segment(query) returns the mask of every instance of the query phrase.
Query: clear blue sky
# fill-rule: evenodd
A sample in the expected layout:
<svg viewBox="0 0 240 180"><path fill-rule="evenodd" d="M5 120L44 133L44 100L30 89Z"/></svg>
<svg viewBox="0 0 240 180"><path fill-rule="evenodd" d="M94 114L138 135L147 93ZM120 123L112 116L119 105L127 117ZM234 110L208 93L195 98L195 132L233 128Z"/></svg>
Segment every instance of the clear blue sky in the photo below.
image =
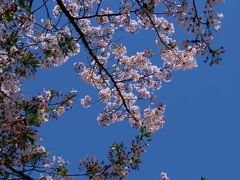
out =
<svg viewBox="0 0 240 180"><path fill-rule="evenodd" d="M188 71L180 71L175 73L172 82L168 83L164 83L163 87L158 93L159 99L167 105L166 110L167 121L163 129L152 136L153 140L147 148L147 152L143 154L141 169L131 174L128 179L133 180L157 180L161 179L160 174L162 171L166 172L171 180L200 180L200 176L205 176L207 180L222 180L231 179L235 180L240 179L240 78L240 55L239 46L240 40L239 31L240 27L239 14L240 1L236 0L229 0L224 4L218 7L218 12L224 12L223 26L215 37L214 44L225 46L226 52L223 56L223 60L217 68L216 66L210 67L199 60L199 68ZM71 163L72 167L71 169L77 171L79 160L86 155L94 155L100 159L105 159L108 154L108 148L114 142L122 142L129 143L137 131L129 126L129 122L117 123L107 128L103 128L98 125L96 119L103 107L101 104L97 104L88 109L83 108L80 104L80 98L89 93L94 94L95 90L90 86L82 82L81 78L73 71L72 64L80 59L73 58L61 67L46 71L42 70L38 72L35 79L28 80L24 85L27 96L35 95L41 92L42 88L52 88L62 91L68 91L73 88L79 90L79 95L71 111L65 113L64 117L58 120L51 120L41 128L41 134L43 137L43 143L49 151L56 155L62 156ZM128 45L133 52L141 47L148 47L154 40L151 33L145 33L144 36L138 35ZM154 63L159 65L161 62L160 56L155 55ZM84 53L80 60L84 60ZM122 40L127 43L130 41Z"/></svg>

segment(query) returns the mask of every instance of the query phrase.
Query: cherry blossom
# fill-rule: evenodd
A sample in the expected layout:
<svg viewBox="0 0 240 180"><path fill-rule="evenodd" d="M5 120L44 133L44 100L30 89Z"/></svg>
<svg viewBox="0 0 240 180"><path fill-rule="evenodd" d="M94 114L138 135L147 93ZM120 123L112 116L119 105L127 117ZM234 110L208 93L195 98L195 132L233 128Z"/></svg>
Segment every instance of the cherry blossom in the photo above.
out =
<svg viewBox="0 0 240 180"><path fill-rule="evenodd" d="M87 95L86 95L84 99L81 99L81 103L83 107L87 108L91 106L90 105L89 103L91 102L91 97Z"/></svg>
<svg viewBox="0 0 240 180"><path fill-rule="evenodd" d="M161 174L162 180L169 180L169 178L168 178L166 173L162 172Z"/></svg>

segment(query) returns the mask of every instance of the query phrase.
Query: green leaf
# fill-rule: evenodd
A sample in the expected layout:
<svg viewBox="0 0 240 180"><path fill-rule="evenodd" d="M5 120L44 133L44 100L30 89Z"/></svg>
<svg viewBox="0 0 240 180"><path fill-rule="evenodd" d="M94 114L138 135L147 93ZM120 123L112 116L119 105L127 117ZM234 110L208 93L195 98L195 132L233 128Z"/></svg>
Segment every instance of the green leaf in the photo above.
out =
<svg viewBox="0 0 240 180"><path fill-rule="evenodd" d="M24 6L25 4L25 0L18 0L19 5Z"/></svg>
<svg viewBox="0 0 240 180"><path fill-rule="evenodd" d="M10 35L9 39L7 40L14 43L15 43L19 40L16 38L16 34L12 32Z"/></svg>
<svg viewBox="0 0 240 180"><path fill-rule="evenodd" d="M206 180L205 177L201 176L201 180Z"/></svg>
<svg viewBox="0 0 240 180"><path fill-rule="evenodd" d="M71 44L70 45L69 43L68 48L73 54L74 50Z"/></svg>
<svg viewBox="0 0 240 180"><path fill-rule="evenodd" d="M27 6L22 7L28 11L31 11L31 8L28 6Z"/></svg>
<svg viewBox="0 0 240 180"><path fill-rule="evenodd" d="M140 139L139 138L139 136L135 136L136 140Z"/></svg>
<svg viewBox="0 0 240 180"><path fill-rule="evenodd" d="M153 133L149 132L147 132L143 135L146 137L151 137L149 136Z"/></svg>
<svg viewBox="0 0 240 180"><path fill-rule="evenodd" d="M33 114L29 117L29 121L33 123L35 123L39 121L37 118L37 114Z"/></svg>
<svg viewBox="0 0 240 180"><path fill-rule="evenodd" d="M8 12L5 16L5 19L9 22L10 22L14 20L13 16L11 16Z"/></svg>
<svg viewBox="0 0 240 180"><path fill-rule="evenodd" d="M31 61L35 64L39 64L41 63L37 60L36 60ZM31 57L30 56L30 58L31 58Z"/></svg>
<svg viewBox="0 0 240 180"><path fill-rule="evenodd" d="M141 134L145 133L144 132L144 127L142 125L140 129Z"/></svg>
<svg viewBox="0 0 240 180"><path fill-rule="evenodd" d="M68 37L66 39L66 43L69 44L72 42L72 38Z"/></svg>
<svg viewBox="0 0 240 180"><path fill-rule="evenodd" d="M119 145L117 144L115 144L114 147L118 150L119 149Z"/></svg>
<svg viewBox="0 0 240 180"><path fill-rule="evenodd" d="M64 167L60 167L62 168L59 170L59 172L61 175L66 175L67 171L68 170Z"/></svg>

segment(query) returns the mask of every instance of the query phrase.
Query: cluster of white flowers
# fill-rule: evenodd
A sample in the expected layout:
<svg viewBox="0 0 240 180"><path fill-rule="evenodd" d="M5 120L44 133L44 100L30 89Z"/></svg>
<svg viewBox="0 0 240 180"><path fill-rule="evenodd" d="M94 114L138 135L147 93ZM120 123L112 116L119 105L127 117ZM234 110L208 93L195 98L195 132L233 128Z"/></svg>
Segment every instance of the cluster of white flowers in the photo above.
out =
<svg viewBox="0 0 240 180"><path fill-rule="evenodd" d="M90 107L91 97L87 95L86 95L84 99L81 99L81 103L83 107L88 108Z"/></svg>
<svg viewBox="0 0 240 180"><path fill-rule="evenodd" d="M152 15L150 18L140 11L136 20L130 17L130 7L126 2L123 7L126 8L126 13L110 18L106 16L96 18L102 26L92 26L90 19L81 19L77 22L83 27L82 31L86 36L90 43L90 48L99 49L101 55L97 56L98 63L94 58L91 66L88 67L81 62L74 65L75 69L81 76L83 80L98 89L99 93L99 98L106 106L98 118L99 124L106 126L115 122L121 121L128 117L131 125L141 126L144 125L150 132L155 132L163 126L165 118L163 114L165 109L163 107L158 115L151 116L151 119L147 117L142 118L140 108L136 104L138 99L153 99L154 91L160 89L162 85L162 81L169 81L169 73L174 70L191 69L197 66L195 57L198 47L188 47L184 50L180 50L174 41L170 37L175 31L173 24L168 22L165 18ZM157 38L156 42L160 49L165 45L165 49L161 54L164 64L163 68L151 64L148 51L138 52L134 55L127 56L127 47L122 44L118 44L108 43L113 39L113 35L120 27L125 27L127 32L132 33L136 33L138 29L152 29L157 31ZM114 70L110 78L107 70L101 70L103 68L109 69L108 63L113 64L113 60L109 61L110 58L114 58L117 62L111 66ZM89 107L91 99L89 95L80 101L84 107ZM101 9L101 14L114 14L109 8ZM158 113L157 108L146 107L144 111L150 111L153 113ZM153 1L157 4L162 1ZM154 2L149 1L150 4Z"/></svg>
<svg viewBox="0 0 240 180"><path fill-rule="evenodd" d="M41 42L42 47L41 48L44 53L46 57L43 62L42 61L41 67L45 69L49 69L52 65L56 66L60 66L68 60L68 55L72 56L78 54L80 51L80 47L79 43L76 42L78 41L73 40L71 36L69 36L70 30L66 27L65 26L65 31L59 31L54 35L47 33L43 33L42 32L40 36L34 36L34 41L29 44L34 44L37 42Z"/></svg>
<svg viewBox="0 0 240 180"><path fill-rule="evenodd" d="M40 109L38 113L38 117L37 117L41 122L42 123L46 123L47 122L49 117L48 113L45 112L45 109Z"/></svg>
<svg viewBox="0 0 240 180"><path fill-rule="evenodd" d="M169 179L166 173L164 172L161 173L162 180L169 180Z"/></svg>

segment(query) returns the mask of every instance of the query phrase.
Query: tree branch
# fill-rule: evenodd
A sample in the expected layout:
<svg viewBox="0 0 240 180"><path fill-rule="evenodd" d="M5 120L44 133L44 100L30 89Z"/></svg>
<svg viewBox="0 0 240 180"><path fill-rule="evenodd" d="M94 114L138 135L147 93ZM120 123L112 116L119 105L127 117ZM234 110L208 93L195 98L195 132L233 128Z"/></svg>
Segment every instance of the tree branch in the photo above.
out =
<svg viewBox="0 0 240 180"><path fill-rule="evenodd" d="M112 76L104 66L98 59L96 55L94 54L87 41L84 34L78 26L76 22L75 23L75 18L70 15L70 14L63 3L62 0L56 0L57 2L57 3L62 11L67 17L69 21L74 27L77 32L80 36L85 47L88 51L91 56L95 61L99 67L101 69L106 73L111 80L114 85L116 88L117 92L118 92L124 106L128 112L128 113L132 115L132 119L133 118L137 121L138 121L132 114L126 103L126 102L121 92L121 91L118 86L117 83Z"/></svg>
<svg viewBox="0 0 240 180"><path fill-rule="evenodd" d="M21 171L18 170L11 166L7 166L11 171L17 174L23 178L25 180L35 180L29 176L25 174Z"/></svg>

